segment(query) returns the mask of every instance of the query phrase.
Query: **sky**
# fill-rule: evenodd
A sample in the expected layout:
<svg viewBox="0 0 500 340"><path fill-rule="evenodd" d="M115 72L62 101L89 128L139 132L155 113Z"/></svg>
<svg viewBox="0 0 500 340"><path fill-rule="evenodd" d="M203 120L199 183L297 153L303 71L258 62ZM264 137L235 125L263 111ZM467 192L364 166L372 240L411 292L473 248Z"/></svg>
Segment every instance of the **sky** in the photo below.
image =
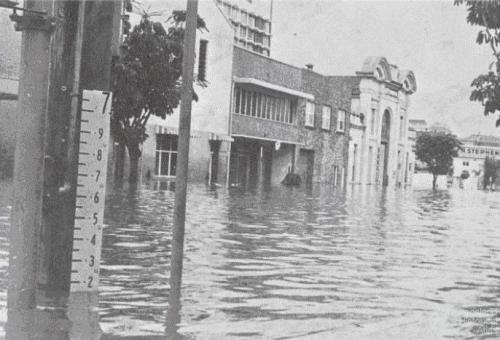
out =
<svg viewBox="0 0 500 340"><path fill-rule="evenodd" d="M419 1L399 0L393 1L283 0L273 0L273 31L271 51L271 57L299 67L311 63L317 72L330 75L354 75L367 56L383 56L401 69L411 69L416 75L417 91L412 97L409 111L410 119L426 119L430 125L435 122L447 125L460 137L476 133L500 136L500 128L495 128L495 116L484 117L480 103L469 101L470 83L477 75L487 72L489 64L493 61L492 53L487 46L480 46L475 43L478 27L472 27L466 21L466 6L453 6L453 0L441 1ZM12 42L12 36L0 35L0 42L4 46L0 50L0 58L5 61L7 55L17 55L8 51L19 48L19 41ZM139 0L145 4L152 4L153 8L161 9L167 0ZM7 15L1 15L0 22L2 27L12 28ZM251 0L255 2L272 0Z"/></svg>
<svg viewBox="0 0 500 340"><path fill-rule="evenodd" d="M273 32L271 54L273 58L298 66L312 63L316 72L332 75L353 75L361 66L366 56L383 56L401 69L411 69L416 75L417 91L411 98L410 119L426 119L429 124L436 122L448 125L455 134L463 136L478 132L500 136L500 128L495 128L495 116L485 117L480 103L469 101L470 83L477 75L487 72L493 57L489 48L475 44L478 27L470 26L466 21L466 7L454 6L452 1L325 1L274 0L273 15Z"/></svg>

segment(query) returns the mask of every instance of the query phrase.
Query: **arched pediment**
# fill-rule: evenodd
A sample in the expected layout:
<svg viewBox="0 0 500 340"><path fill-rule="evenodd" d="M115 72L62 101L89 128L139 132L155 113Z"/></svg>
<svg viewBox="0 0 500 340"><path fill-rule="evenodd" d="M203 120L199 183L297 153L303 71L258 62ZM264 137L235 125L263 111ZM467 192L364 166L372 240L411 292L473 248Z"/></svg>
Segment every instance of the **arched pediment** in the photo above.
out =
<svg viewBox="0 0 500 340"><path fill-rule="evenodd" d="M365 74L373 74L377 79L385 81L392 81L391 69L390 65L385 57L367 57L364 62L362 67L361 72Z"/></svg>
<svg viewBox="0 0 500 340"><path fill-rule="evenodd" d="M400 72L400 77L398 81L399 82L401 83L404 90L410 93L412 93L416 92L417 88L416 80L414 74L411 70L405 70Z"/></svg>

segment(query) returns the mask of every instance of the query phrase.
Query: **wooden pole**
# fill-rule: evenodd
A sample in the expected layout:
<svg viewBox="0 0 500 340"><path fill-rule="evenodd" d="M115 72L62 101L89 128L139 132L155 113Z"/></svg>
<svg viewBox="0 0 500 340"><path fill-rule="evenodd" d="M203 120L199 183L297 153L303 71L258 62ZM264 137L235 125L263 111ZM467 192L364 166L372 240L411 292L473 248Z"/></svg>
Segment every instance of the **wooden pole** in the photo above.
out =
<svg viewBox="0 0 500 340"><path fill-rule="evenodd" d="M72 243L76 197L79 106L78 98L80 91L79 85L105 89L109 88L111 53L105 53L110 47L112 29L113 3L108 1L47 1L27 0L24 7L45 12L56 19L53 32L49 32L35 28L23 31L20 89L18 107L13 204L10 234L10 257L8 302L9 308L25 309L37 307L37 291L54 293L62 298L69 293L71 272ZM86 48L91 51L91 56L79 54ZM95 30L100 30L98 34L94 34Z"/></svg>
<svg viewBox="0 0 500 340"><path fill-rule="evenodd" d="M27 309L36 307L38 242L41 226L43 183L44 151L44 137L49 77L49 69L51 34L43 31L30 30L22 33L21 66L18 105L18 114L16 118L16 146L14 168L14 189L12 203L10 238L8 309ZM52 3L48 1L40 1L26 0L24 7L35 10L46 11L52 14Z"/></svg>
<svg viewBox="0 0 500 340"><path fill-rule="evenodd" d="M187 9L183 53L183 65L182 84L181 103L179 123L178 157L176 174L174 216L171 257L169 307L167 318L169 323L173 324L177 323L180 297L183 262L184 239L188 170L189 148L191 117L191 110L193 95L193 75L195 51L196 39L198 0L187 0ZM169 326L167 323L167 331Z"/></svg>

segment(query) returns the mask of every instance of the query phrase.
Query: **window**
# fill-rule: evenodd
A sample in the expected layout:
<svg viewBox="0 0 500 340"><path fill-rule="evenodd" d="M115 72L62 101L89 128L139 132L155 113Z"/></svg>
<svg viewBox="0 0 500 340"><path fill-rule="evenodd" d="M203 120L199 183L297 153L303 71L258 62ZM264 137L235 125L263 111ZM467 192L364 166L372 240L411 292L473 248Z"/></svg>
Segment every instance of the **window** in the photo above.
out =
<svg viewBox="0 0 500 340"><path fill-rule="evenodd" d="M464 166L469 166L469 162L465 162L464 160L463 165Z"/></svg>
<svg viewBox="0 0 500 340"><path fill-rule="evenodd" d="M400 116L400 139L403 139L404 133L404 116Z"/></svg>
<svg viewBox="0 0 500 340"><path fill-rule="evenodd" d="M269 35L271 32L270 27L270 23L271 22L267 21L266 20L264 28L265 32L267 32Z"/></svg>
<svg viewBox="0 0 500 340"><path fill-rule="evenodd" d="M247 34L247 29L245 27L241 26L240 27L240 37L245 38L246 38Z"/></svg>
<svg viewBox="0 0 500 340"><path fill-rule="evenodd" d="M241 97L241 92L240 88L235 88L235 101L234 112L236 113L240 113Z"/></svg>
<svg viewBox="0 0 500 340"><path fill-rule="evenodd" d="M201 38L198 56L199 61L198 64L198 75L197 77L199 82L205 82L207 81L206 77L207 65L207 55L208 41Z"/></svg>
<svg viewBox="0 0 500 340"><path fill-rule="evenodd" d="M267 94L255 91L250 91L237 85L234 90L233 99L234 105L233 112L239 114L250 116L292 124L294 120L297 105L296 104L297 100L294 98L286 96L280 97L271 96Z"/></svg>
<svg viewBox="0 0 500 340"><path fill-rule="evenodd" d="M330 130L331 111L331 107L327 106L323 106L322 115L322 129L326 130Z"/></svg>
<svg viewBox="0 0 500 340"><path fill-rule="evenodd" d="M236 7L232 7L231 10L230 14L230 18L234 20L237 20L238 13L239 11Z"/></svg>
<svg viewBox="0 0 500 340"><path fill-rule="evenodd" d="M241 23L246 25L247 23L247 13L245 11L241 11Z"/></svg>
<svg viewBox="0 0 500 340"><path fill-rule="evenodd" d="M156 134L156 159L155 174L161 176L175 176L176 172L177 152L177 144L178 136L169 134Z"/></svg>
<svg viewBox="0 0 500 340"><path fill-rule="evenodd" d="M375 130L376 114L376 109L374 108L372 108L371 113L370 126L372 136L373 135L375 134Z"/></svg>
<svg viewBox="0 0 500 340"><path fill-rule="evenodd" d="M354 182L356 178L356 169L357 157L357 153L358 145L356 144L354 144L353 157L352 174L352 182Z"/></svg>
<svg viewBox="0 0 500 340"><path fill-rule="evenodd" d="M263 41L264 35L261 33L256 32L254 35L254 39L255 43L263 44Z"/></svg>
<svg viewBox="0 0 500 340"><path fill-rule="evenodd" d="M340 132L344 132L345 130L345 111L341 110L338 111L337 126L337 131Z"/></svg>
<svg viewBox="0 0 500 340"><path fill-rule="evenodd" d="M254 32L249 29L248 32L247 39L251 41L255 40L254 39Z"/></svg>
<svg viewBox="0 0 500 340"><path fill-rule="evenodd" d="M263 44L265 47L269 47L270 45L270 41L268 36L263 36Z"/></svg>
<svg viewBox="0 0 500 340"><path fill-rule="evenodd" d="M306 102L305 122L305 126L314 127L314 113L315 107L314 103L307 101L309 102Z"/></svg>
<svg viewBox="0 0 500 340"><path fill-rule="evenodd" d="M265 22L262 18L256 17L255 20L255 27L261 30L264 30L265 28Z"/></svg>
<svg viewBox="0 0 500 340"><path fill-rule="evenodd" d="M253 15L249 15L249 20L248 24L250 27L254 27L255 25L255 17Z"/></svg>

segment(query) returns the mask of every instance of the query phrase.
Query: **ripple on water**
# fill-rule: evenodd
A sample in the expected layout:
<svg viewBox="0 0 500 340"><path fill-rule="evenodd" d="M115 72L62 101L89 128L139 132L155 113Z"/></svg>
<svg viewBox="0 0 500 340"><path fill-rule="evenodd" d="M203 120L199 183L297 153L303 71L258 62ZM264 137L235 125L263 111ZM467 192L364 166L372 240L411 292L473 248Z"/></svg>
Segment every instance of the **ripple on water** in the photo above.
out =
<svg viewBox="0 0 500 340"><path fill-rule="evenodd" d="M384 339L400 339L390 330L401 329L417 333L424 328L442 338L500 338L500 291L499 287L500 217L500 194L454 190L433 192L424 190L409 192L350 188L345 193L325 186L305 193L302 189L274 188L270 191L245 192L241 190L210 189L199 184L189 187L180 332L188 337L206 339L274 338L281 339L309 337L367 339L380 330L388 330ZM165 314L168 299L173 192L144 189L136 194L125 191L108 191L103 242L101 287L99 304L100 326L106 334L131 336L164 334ZM8 253L7 233L10 209L4 204L0 209L0 328L6 319L5 311Z"/></svg>

